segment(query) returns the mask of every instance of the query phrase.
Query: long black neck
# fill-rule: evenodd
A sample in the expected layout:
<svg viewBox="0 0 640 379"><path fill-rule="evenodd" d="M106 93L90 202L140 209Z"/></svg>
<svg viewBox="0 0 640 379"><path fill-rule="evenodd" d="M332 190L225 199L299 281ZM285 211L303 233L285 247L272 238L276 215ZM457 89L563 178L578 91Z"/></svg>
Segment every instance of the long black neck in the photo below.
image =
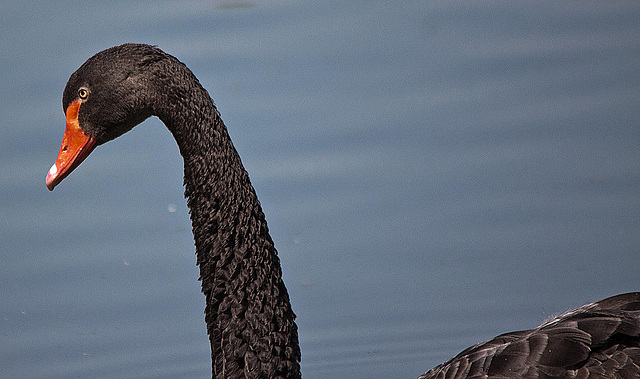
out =
<svg viewBox="0 0 640 379"><path fill-rule="evenodd" d="M300 353L295 318L282 277L279 259L268 229L264 214L248 176L232 143L213 101L191 72L173 57L168 57L161 71L163 76L155 80L160 95L155 96L154 112L165 124L175 137L184 160L184 174L185 194L190 213L203 292L206 297L206 323L211 345L213 377L272 378L278 377L295 378L300 377Z"/></svg>

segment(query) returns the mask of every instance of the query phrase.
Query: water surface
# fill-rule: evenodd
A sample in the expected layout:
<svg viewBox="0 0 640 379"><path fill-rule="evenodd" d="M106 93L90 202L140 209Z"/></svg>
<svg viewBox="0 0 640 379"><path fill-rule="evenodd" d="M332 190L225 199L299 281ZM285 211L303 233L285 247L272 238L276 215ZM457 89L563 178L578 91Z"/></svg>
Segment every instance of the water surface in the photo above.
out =
<svg viewBox="0 0 640 379"><path fill-rule="evenodd" d="M297 314L305 378L412 378L474 343L503 332L535 326L554 313L611 295L639 289L640 265L640 4L636 2L393 2L231 1L44 3L30 1L0 6L1 87L0 190L0 377L204 378L210 374L210 357L192 238L182 187L182 162L171 135L157 119L150 119L119 140L100 147L51 194L43 180L58 151L64 128L60 97L68 76L94 52L125 42L153 43L187 63L213 97L256 188L282 261L285 281Z"/></svg>

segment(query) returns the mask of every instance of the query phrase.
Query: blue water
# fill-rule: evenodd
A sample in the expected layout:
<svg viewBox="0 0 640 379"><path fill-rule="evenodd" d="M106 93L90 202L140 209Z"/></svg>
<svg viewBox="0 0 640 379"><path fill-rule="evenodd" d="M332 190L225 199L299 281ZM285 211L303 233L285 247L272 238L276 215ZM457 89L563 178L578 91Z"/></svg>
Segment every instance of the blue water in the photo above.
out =
<svg viewBox="0 0 640 379"><path fill-rule="evenodd" d="M70 74L94 52L128 41L156 44L187 64L213 96L256 188L281 258L285 280L298 318L304 378L412 378L472 344L506 331L532 327L555 313L614 294L640 289L640 2L512 2L230 1L195 2L5 2L0 5L0 123L0 295L0 378L36 378L203 378L210 375L210 358L192 237L182 187L182 162L172 136L156 118L147 121L122 138L100 147L51 194L43 181L58 152L64 127L60 95Z"/></svg>

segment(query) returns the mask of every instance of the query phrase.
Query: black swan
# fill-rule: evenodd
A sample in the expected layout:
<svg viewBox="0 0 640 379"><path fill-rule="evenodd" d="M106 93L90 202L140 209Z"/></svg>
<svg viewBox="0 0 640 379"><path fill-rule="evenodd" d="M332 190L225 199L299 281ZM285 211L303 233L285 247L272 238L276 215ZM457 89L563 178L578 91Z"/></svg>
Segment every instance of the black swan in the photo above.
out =
<svg viewBox="0 0 640 379"><path fill-rule="evenodd" d="M63 94L63 109L66 115L66 128L59 154L46 179L47 189L52 190L98 146L123 134L150 116L158 116L175 137L184 161L185 195L190 212L203 293L206 297L205 319L211 346L212 376L218 378L301 378L297 328L286 288L282 280L280 263L257 197L212 99L190 70L174 57L153 46L138 44L124 44L98 53L89 59L70 77ZM469 348L450 360L424 374L419 378L535 378L640 377L640 293L627 293L602 300L566 313L534 329L505 334Z"/></svg>

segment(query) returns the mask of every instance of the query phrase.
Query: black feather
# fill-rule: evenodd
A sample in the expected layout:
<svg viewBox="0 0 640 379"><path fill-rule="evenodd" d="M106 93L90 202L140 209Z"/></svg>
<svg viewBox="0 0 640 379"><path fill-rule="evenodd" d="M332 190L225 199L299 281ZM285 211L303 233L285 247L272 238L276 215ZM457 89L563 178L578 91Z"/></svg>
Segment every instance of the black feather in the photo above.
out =
<svg viewBox="0 0 640 379"><path fill-rule="evenodd" d="M150 45L126 44L105 50L93 56L71 76L63 95L63 108L76 99L78 88L87 86L91 95L80 107L79 125L100 144L116 138L151 115L157 115L174 135L184 160L184 174L185 194L190 211L202 287L206 300L205 318L211 345L213 378L300 378L300 352L295 318L282 277L279 259L258 199L217 110L209 95L189 69L175 58Z"/></svg>
<svg viewBox="0 0 640 379"><path fill-rule="evenodd" d="M534 329L505 334L469 348L450 360L420 376L419 379L437 378L640 378L640 293L629 293L608 298L576 309L551 320Z"/></svg>

